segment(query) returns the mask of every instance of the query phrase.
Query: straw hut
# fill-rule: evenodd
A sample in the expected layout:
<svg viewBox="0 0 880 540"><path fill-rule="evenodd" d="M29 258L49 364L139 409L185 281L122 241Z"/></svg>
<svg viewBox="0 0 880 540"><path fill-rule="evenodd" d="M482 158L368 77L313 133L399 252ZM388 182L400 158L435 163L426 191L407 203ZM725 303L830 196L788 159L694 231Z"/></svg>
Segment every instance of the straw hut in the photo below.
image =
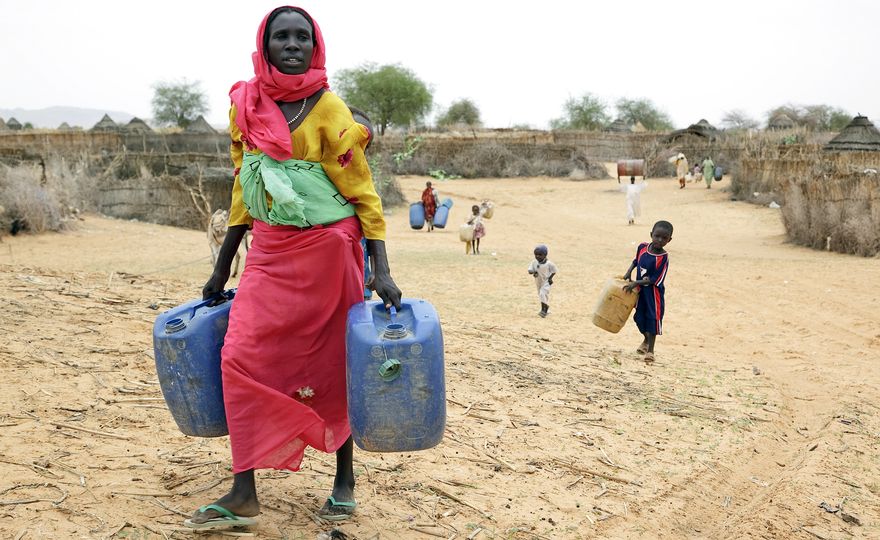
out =
<svg viewBox="0 0 880 540"><path fill-rule="evenodd" d="M63 122L58 126L57 130L60 131L70 131L72 130L68 123L67 122Z"/></svg>
<svg viewBox="0 0 880 540"><path fill-rule="evenodd" d="M605 127L603 131L610 132L631 132L633 128L622 119L618 118L612 122L612 123Z"/></svg>
<svg viewBox="0 0 880 540"><path fill-rule="evenodd" d="M648 131L646 127L639 121L638 121L632 126L631 131L635 133L644 133Z"/></svg>
<svg viewBox="0 0 880 540"><path fill-rule="evenodd" d="M123 131L127 133L135 133L139 134L146 133L151 133L153 130L142 120L134 116L127 125L123 127Z"/></svg>
<svg viewBox="0 0 880 540"><path fill-rule="evenodd" d="M687 128L674 131L667 137L667 143L686 136L691 135L711 140L715 139L719 131L705 119L701 119L700 121L687 127Z"/></svg>
<svg viewBox="0 0 880 540"><path fill-rule="evenodd" d="M184 132L189 133L200 133L217 134L216 130L208 123L202 115L200 115L184 129Z"/></svg>
<svg viewBox="0 0 880 540"><path fill-rule="evenodd" d="M866 116L857 115L853 119L841 132L825 145L824 150L831 151L880 151L880 132Z"/></svg>
<svg viewBox="0 0 880 540"><path fill-rule="evenodd" d="M90 130L92 132L114 132L119 131L119 126L108 116L110 115L105 114L100 121L93 126Z"/></svg>
<svg viewBox="0 0 880 540"><path fill-rule="evenodd" d="M767 129L772 130L782 130L793 129L797 127L797 125L786 113L779 113L768 120Z"/></svg>
<svg viewBox="0 0 880 540"><path fill-rule="evenodd" d="M0 131L4 131L8 129L5 121L1 118L0 119Z"/></svg>
<svg viewBox="0 0 880 540"><path fill-rule="evenodd" d="M22 130L23 128L22 124L13 117L11 117L6 123L6 127L10 130Z"/></svg>

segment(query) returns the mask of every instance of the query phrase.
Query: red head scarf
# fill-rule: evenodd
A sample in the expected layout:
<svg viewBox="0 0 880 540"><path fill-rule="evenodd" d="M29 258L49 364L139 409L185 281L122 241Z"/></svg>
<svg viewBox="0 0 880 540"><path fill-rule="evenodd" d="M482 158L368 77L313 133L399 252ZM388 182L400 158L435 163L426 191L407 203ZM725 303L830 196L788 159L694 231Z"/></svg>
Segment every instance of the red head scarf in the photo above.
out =
<svg viewBox="0 0 880 540"><path fill-rule="evenodd" d="M285 118L276 101L291 102L304 99L322 88L329 88L325 67L325 46L319 26L310 16L315 44L309 69L303 74L297 75L283 74L268 62L264 48L264 35L270 13L262 20L257 33L257 50L252 55L255 77L246 82L241 80L232 86L229 95L237 110L235 121L249 146L258 148L276 160L283 161L292 158L290 131ZM300 8L294 8L304 13Z"/></svg>

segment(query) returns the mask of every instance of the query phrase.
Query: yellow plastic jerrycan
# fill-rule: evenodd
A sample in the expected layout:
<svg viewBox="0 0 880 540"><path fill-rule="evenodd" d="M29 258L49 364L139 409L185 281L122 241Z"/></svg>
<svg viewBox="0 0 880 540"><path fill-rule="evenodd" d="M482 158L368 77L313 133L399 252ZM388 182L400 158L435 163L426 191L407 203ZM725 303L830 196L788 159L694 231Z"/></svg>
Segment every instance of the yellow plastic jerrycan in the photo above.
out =
<svg viewBox="0 0 880 540"><path fill-rule="evenodd" d="M636 305L638 298L638 292L634 291L628 292L622 289L628 282L618 277L607 280L594 310L593 319L593 324L611 333L617 333L622 329Z"/></svg>

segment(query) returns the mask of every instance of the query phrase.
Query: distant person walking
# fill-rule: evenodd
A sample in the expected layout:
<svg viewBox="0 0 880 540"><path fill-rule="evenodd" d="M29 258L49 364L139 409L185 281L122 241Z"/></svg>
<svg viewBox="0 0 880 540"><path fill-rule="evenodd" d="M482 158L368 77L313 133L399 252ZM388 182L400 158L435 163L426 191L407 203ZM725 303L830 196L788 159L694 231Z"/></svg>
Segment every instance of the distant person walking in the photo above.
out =
<svg viewBox="0 0 880 540"><path fill-rule="evenodd" d="M432 186L432 182L428 181L425 188L422 193L421 200L424 208L425 218L427 226L427 232L434 230L433 221L436 210L439 205L438 198L438 191Z"/></svg>
<svg viewBox="0 0 880 540"><path fill-rule="evenodd" d="M702 163L702 172L704 180L706 184L707 189L711 189L712 182L714 181L714 173L715 165L711 158L707 156Z"/></svg>
<svg viewBox="0 0 880 540"><path fill-rule="evenodd" d="M635 177L631 176L629 184L620 186L621 191L626 194L626 207L628 224L632 226L635 222L635 218L641 216L640 203L640 194L647 186L646 181L636 185Z"/></svg>
<svg viewBox="0 0 880 540"><path fill-rule="evenodd" d="M679 153L676 158L675 164L676 166L676 174L680 185L680 189L684 189L686 184L686 178L688 174L689 170L689 164L687 159L683 153Z"/></svg>

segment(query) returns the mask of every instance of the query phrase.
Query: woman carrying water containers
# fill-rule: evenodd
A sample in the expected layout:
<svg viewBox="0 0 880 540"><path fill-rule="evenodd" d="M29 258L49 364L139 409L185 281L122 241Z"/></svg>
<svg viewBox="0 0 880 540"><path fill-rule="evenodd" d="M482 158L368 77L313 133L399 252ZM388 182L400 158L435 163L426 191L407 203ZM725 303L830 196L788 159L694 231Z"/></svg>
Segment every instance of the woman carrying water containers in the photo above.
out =
<svg viewBox="0 0 880 540"><path fill-rule="evenodd" d="M331 494L317 514L326 519L345 519L355 508L352 439L346 408L346 319L349 308L363 299L363 254L359 240L365 236L372 263L373 286L387 308L401 308L401 292L391 278L385 247L385 220L364 153L370 131L355 121L345 103L329 90L325 68L325 48L320 28L310 15L300 8L280 7L268 14L259 26L253 58L255 77L231 87L230 127L235 175L228 233L215 268L202 293L206 299L221 294L228 279L231 259L245 231L252 225L253 243L229 316L229 323L222 351L222 385L232 453L234 480L231 491L210 505L201 507L185 524L194 529L218 529L253 524L259 508L253 471L262 468L299 470L306 446L337 454L337 468Z"/></svg>

